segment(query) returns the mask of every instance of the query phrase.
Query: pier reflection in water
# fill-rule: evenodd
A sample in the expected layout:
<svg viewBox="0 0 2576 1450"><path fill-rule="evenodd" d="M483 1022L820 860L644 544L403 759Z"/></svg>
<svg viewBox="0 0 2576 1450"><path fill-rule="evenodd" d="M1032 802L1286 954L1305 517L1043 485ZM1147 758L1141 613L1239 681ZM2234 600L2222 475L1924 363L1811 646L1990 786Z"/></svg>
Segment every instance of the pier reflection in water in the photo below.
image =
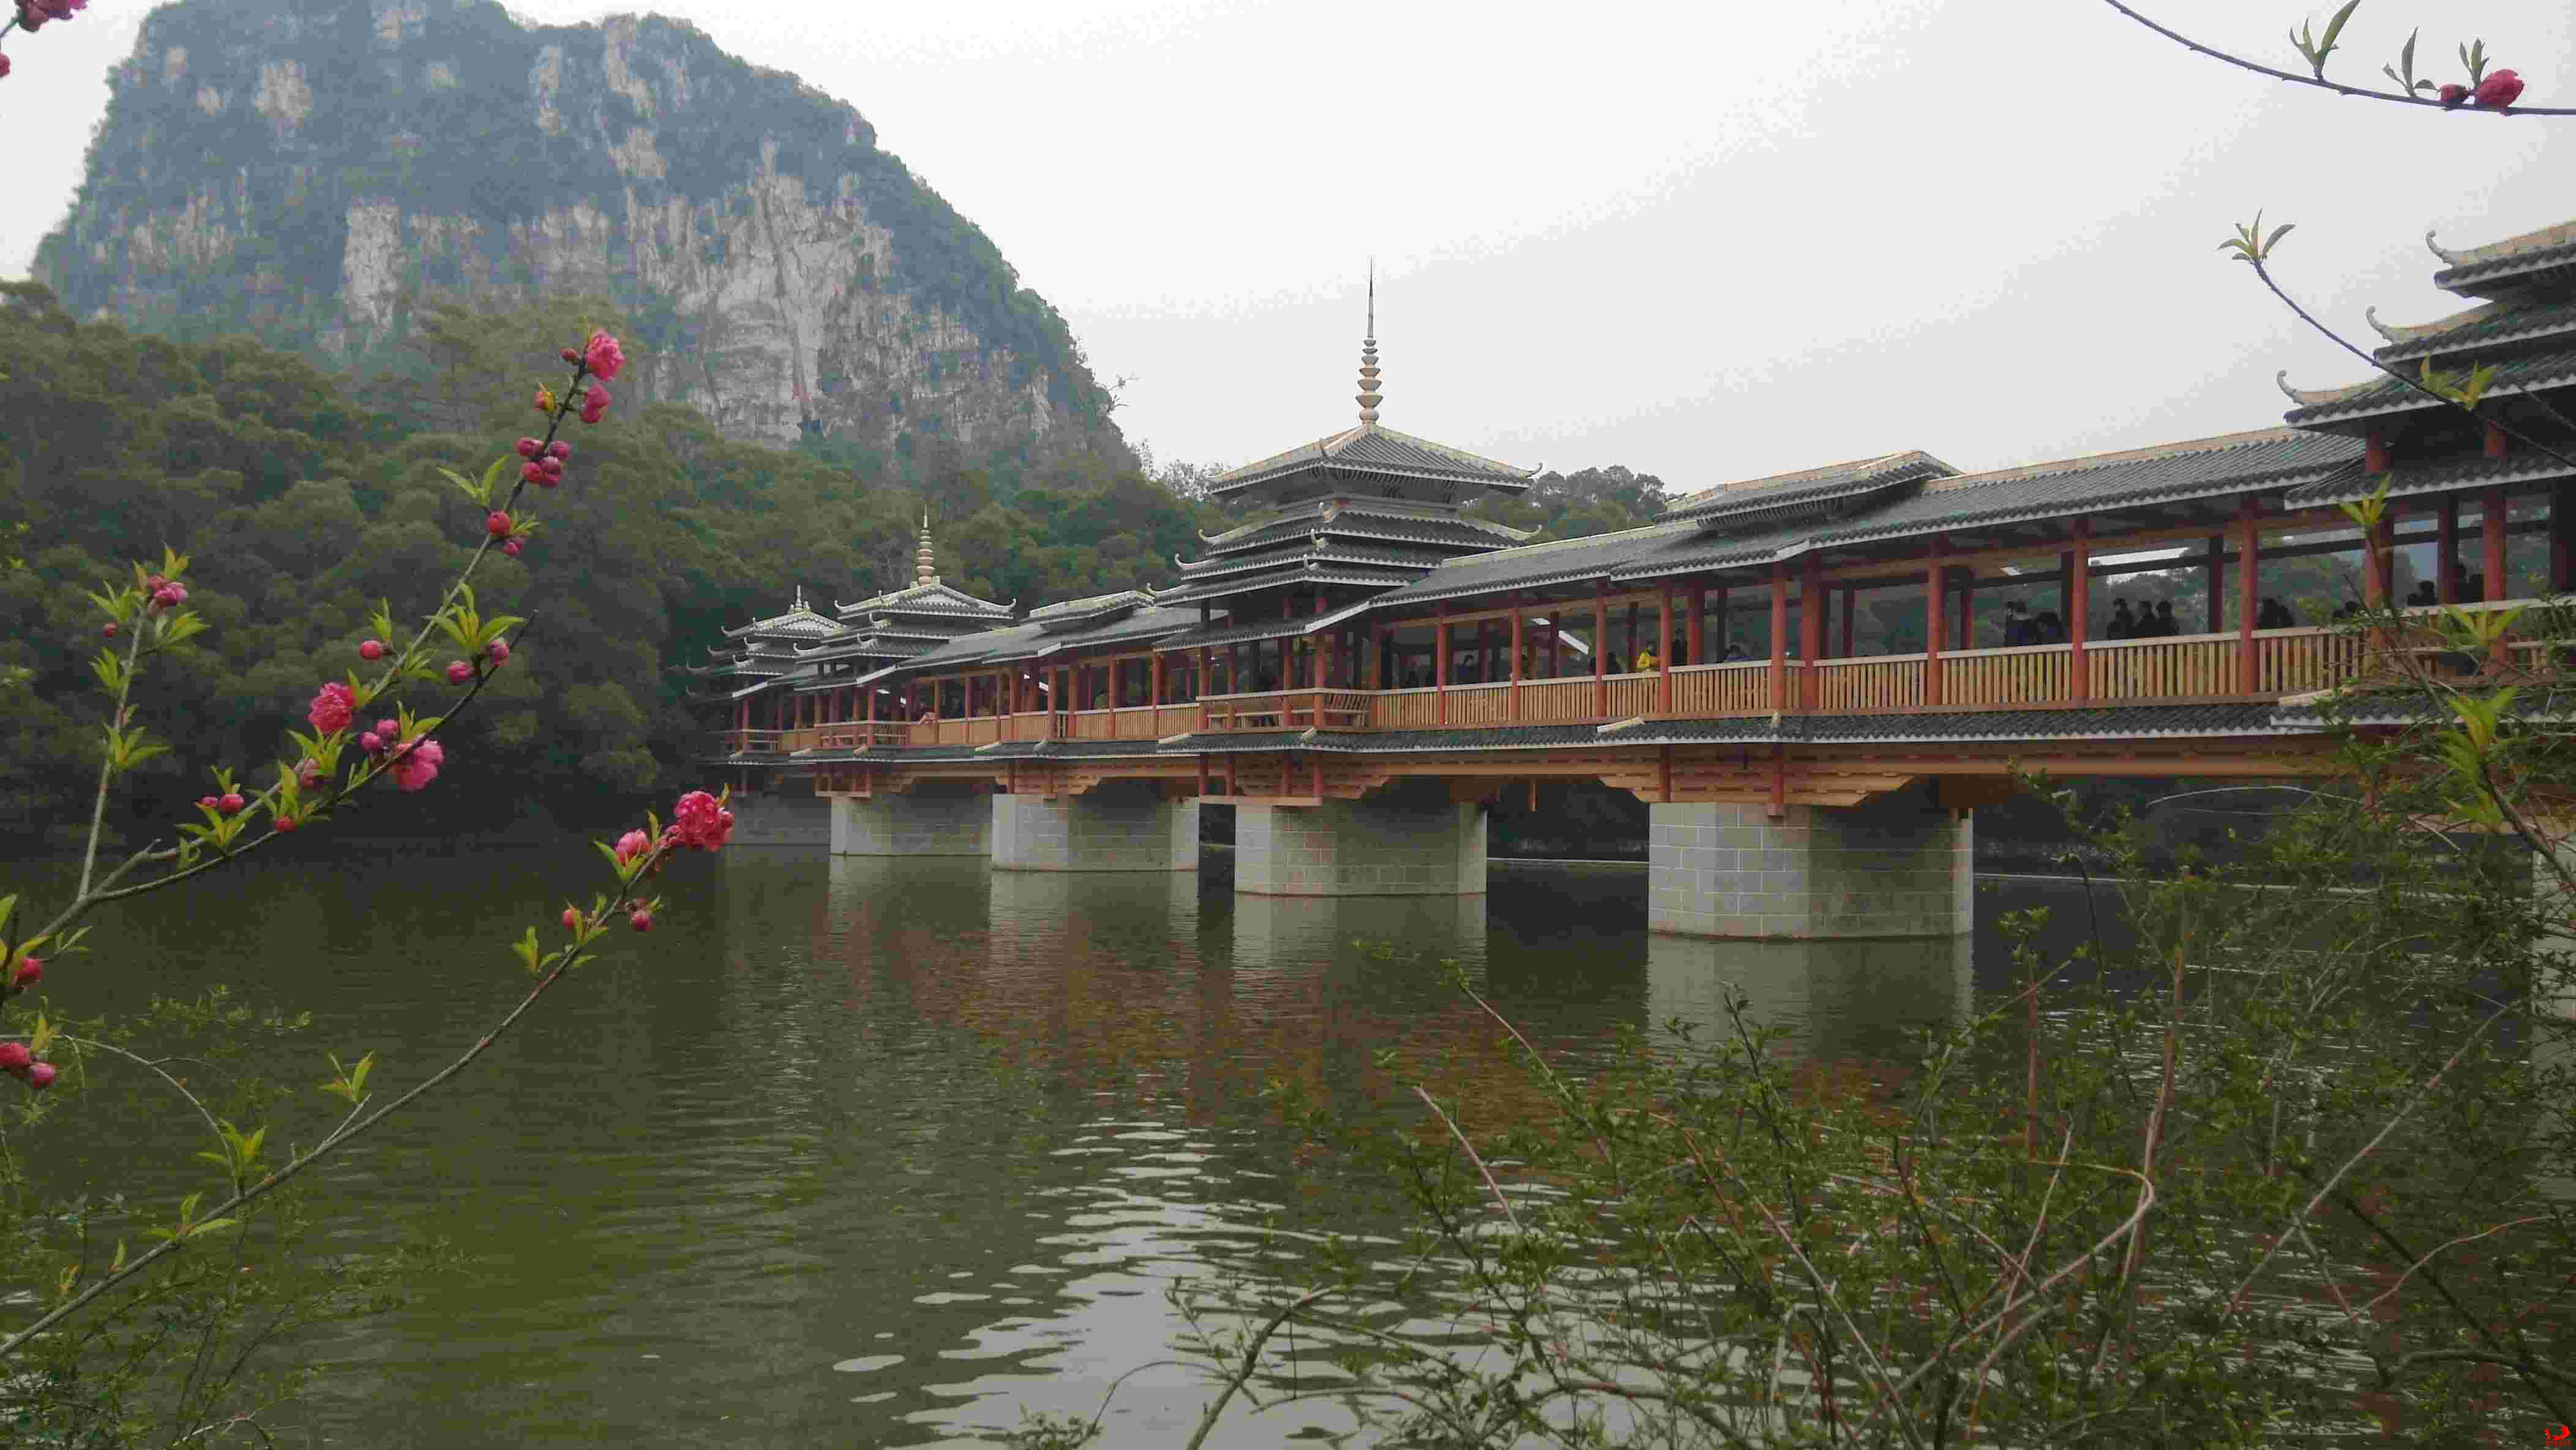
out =
<svg viewBox="0 0 2576 1450"><path fill-rule="evenodd" d="M992 873L976 860L844 858L744 849L668 873L664 924L566 985L452 1098L336 1164L317 1203L353 1247L438 1231L470 1255L470 1272L311 1347L335 1372L295 1423L347 1444L680 1443L709 1446L939 1443L1014 1424L1023 1408L1089 1414L1115 1376L1169 1354L1180 1327L1163 1295L1171 1281L1224 1263L1303 1283L1303 1231L1397 1232L1402 1221L1382 1182L1304 1142L1260 1092L1273 1078L1302 1081L1367 1121L1418 1122L1410 1084L1466 1096L1488 1120L1544 1106L1492 1024L1431 965L1454 958L1485 997L1547 1051L1581 1058L1674 1015L1713 1022L1717 981L1734 980L1794 1029L1793 1051L1829 1057L1903 1053L1908 1028L1968 1009L1962 942L1757 947L1647 938L1641 873L1498 869L1488 898L1309 900L1237 897L1221 875ZM151 899L101 933L80 983L111 1011L185 980L234 980L250 1000L316 1011L310 1049L378 1046L396 1080L427 1071L523 989L497 961L493 923L548 918L561 906L552 853L484 853L249 867L226 893ZM160 1203L197 1187L184 1123L104 1077L92 1103L118 1130L46 1151L64 1197L119 1185ZM1111 1443L1178 1446L1209 1391L1191 1372L1156 1368L1127 1383L1113 1409ZM1322 1407L1227 1427L1218 1443L1265 1446L1334 1416ZM134 1181L143 1162L168 1165L169 1183ZM1989 948L1990 992L2007 973Z"/></svg>

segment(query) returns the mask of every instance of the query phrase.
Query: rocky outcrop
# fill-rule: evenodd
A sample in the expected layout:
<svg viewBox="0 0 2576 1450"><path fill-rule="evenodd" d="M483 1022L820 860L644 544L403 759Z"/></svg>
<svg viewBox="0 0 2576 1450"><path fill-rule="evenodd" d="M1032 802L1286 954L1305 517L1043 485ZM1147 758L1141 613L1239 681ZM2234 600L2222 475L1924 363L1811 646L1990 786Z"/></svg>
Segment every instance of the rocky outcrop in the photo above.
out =
<svg viewBox="0 0 2576 1450"><path fill-rule="evenodd" d="M685 24L648 16L573 27L526 27L489 0L180 0L148 18L136 53L115 73L112 103L72 215L40 248L36 269L70 307L184 335L239 328L366 372L397 354L414 308L438 298L500 303L539 295L602 294L620 303L652 364L635 374L643 396L693 404L737 437L784 441L806 427L873 442L936 432L966 443L1108 428L1106 399L1053 308L1022 288L991 242L881 148L861 115L782 74L749 67Z"/></svg>

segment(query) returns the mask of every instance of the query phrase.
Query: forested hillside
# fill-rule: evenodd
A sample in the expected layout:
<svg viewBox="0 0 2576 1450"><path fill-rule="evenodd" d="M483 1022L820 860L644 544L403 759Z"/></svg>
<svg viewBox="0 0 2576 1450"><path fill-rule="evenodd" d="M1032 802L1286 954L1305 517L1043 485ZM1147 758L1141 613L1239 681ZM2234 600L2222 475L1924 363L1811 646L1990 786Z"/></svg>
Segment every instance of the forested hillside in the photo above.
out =
<svg viewBox="0 0 2576 1450"><path fill-rule="evenodd" d="M420 335L409 384L355 388L295 357L240 338L186 344L70 317L41 286L0 283L0 537L24 564L0 573L0 664L33 670L32 690L0 691L0 835L46 831L85 803L97 704L86 670L99 628L80 592L167 543L195 556L192 602L216 627L157 675L145 708L175 737L175 753L147 766L142 790L160 805L196 796L211 765L266 758L320 681L346 672L376 600L417 615L465 559L476 520L438 468L480 468L525 429L527 396L562 338L618 319L605 304L564 304L484 317L450 309ZM522 558L486 561L485 603L535 620L526 647L452 740L449 770L458 787L420 805L449 824L501 823L532 796L577 819L672 780L693 722L670 666L702 658L723 627L776 609L801 582L812 599L854 598L902 579L923 508L935 516L943 572L979 593L1034 601L1166 580L1212 512L1085 448L1053 456L1025 446L968 458L961 449L868 459L731 441L686 407L656 404L578 431L566 486L535 501L546 528Z"/></svg>

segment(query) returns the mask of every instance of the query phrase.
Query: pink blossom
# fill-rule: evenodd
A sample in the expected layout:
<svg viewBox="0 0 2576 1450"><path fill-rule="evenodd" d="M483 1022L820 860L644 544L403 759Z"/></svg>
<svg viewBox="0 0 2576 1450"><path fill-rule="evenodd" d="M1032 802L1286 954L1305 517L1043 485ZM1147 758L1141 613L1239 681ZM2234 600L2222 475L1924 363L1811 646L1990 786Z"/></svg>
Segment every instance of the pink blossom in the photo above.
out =
<svg viewBox="0 0 2576 1450"><path fill-rule="evenodd" d="M495 638L487 647L486 653L495 666L503 664L510 658L511 650L506 640Z"/></svg>
<svg viewBox="0 0 2576 1450"><path fill-rule="evenodd" d="M538 439L531 437L519 438L515 446L517 454L524 459L534 460L539 454L542 446Z"/></svg>
<svg viewBox="0 0 2576 1450"><path fill-rule="evenodd" d="M24 1075L33 1063L32 1053L25 1043L14 1041L0 1042L0 1071L5 1071L13 1075Z"/></svg>
<svg viewBox="0 0 2576 1450"><path fill-rule="evenodd" d="M521 475L523 482L544 486L549 482L542 468L535 461L522 464Z"/></svg>
<svg viewBox="0 0 2576 1450"><path fill-rule="evenodd" d="M582 407L582 419L585 424L596 424L604 414L613 401L613 395L603 386L592 384L587 388Z"/></svg>
<svg viewBox="0 0 2576 1450"><path fill-rule="evenodd" d="M376 732L371 731L360 734L359 743L364 751L371 756L380 753L384 747L384 741Z"/></svg>
<svg viewBox="0 0 2576 1450"><path fill-rule="evenodd" d="M374 639L367 639L358 646L358 652L362 659L369 661L379 660L386 654L386 648L382 642Z"/></svg>
<svg viewBox="0 0 2576 1450"><path fill-rule="evenodd" d="M237 792L228 792L219 798L216 808L226 816L238 814L246 804L244 797Z"/></svg>
<svg viewBox="0 0 2576 1450"><path fill-rule="evenodd" d="M116 623L111 621L102 627L102 636L108 638L115 638L119 632L119 627ZM0 76L6 76L5 65L0 65ZM5 60L5 56L0 56L0 60Z"/></svg>
<svg viewBox="0 0 2576 1450"><path fill-rule="evenodd" d="M44 974L43 960L30 956L22 958L12 980L12 985L20 990L30 986L41 980Z"/></svg>
<svg viewBox="0 0 2576 1450"><path fill-rule="evenodd" d="M586 345L584 360L589 371L603 381L613 379L622 368L625 358L618 340L612 335L602 332L592 334Z"/></svg>
<svg viewBox="0 0 2576 1450"><path fill-rule="evenodd" d="M291 833L297 829L300 824L299 819L291 815L280 815L275 819L274 828L278 833Z"/></svg>
<svg viewBox="0 0 2576 1450"><path fill-rule="evenodd" d="M711 852L720 849L728 842L733 825L733 815L720 807L715 797L705 791L692 791L682 796L675 806L674 819L666 838L680 846Z"/></svg>
<svg viewBox="0 0 2576 1450"><path fill-rule="evenodd" d="M559 440L549 444L546 451L548 456L561 461L569 461L573 453L573 449L569 442Z"/></svg>
<svg viewBox="0 0 2576 1450"><path fill-rule="evenodd" d="M615 854L621 863L631 862L647 853L651 846L650 838L641 829L628 831L619 840L615 848Z"/></svg>
<svg viewBox="0 0 2576 1450"><path fill-rule="evenodd" d="M538 463L542 476L540 480L545 486L552 486L562 477L564 466L561 460L549 456Z"/></svg>
<svg viewBox="0 0 2576 1450"><path fill-rule="evenodd" d="M397 719L387 718L376 722L374 729L388 744L398 743L402 733L400 723Z"/></svg>
<svg viewBox="0 0 2576 1450"><path fill-rule="evenodd" d="M580 364L583 360L583 354L577 349L567 347L560 350L559 355L562 361L569 364Z"/></svg>
<svg viewBox="0 0 2576 1450"><path fill-rule="evenodd" d="M654 922L649 910L638 907L630 916L629 920L632 930L641 933L650 931Z"/></svg>
<svg viewBox="0 0 2576 1450"><path fill-rule="evenodd" d="M534 410L544 414L552 414L556 407L556 400L550 389L541 386L535 392L533 402Z"/></svg>
<svg viewBox="0 0 2576 1450"><path fill-rule="evenodd" d="M424 738L414 742L394 760L391 769L398 787L405 791L418 791L435 780L444 759L443 747L433 739Z"/></svg>
<svg viewBox="0 0 2576 1450"><path fill-rule="evenodd" d="M2509 107L2524 91L2524 83L2515 71L2507 69L2493 72L2484 78L2474 90L2478 106L2493 109Z"/></svg>
<svg viewBox="0 0 2576 1450"><path fill-rule="evenodd" d="M207 795L199 798L197 803L200 808L211 812L217 810L219 805L219 797L212 795Z"/></svg>
<svg viewBox="0 0 2576 1450"><path fill-rule="evenodd" d="M2456 106L2467 100L2470 94L2468 87L2455 83L2442 85L2437 97L2444 106Z"/></svg>
<svg viewBox="0 0 2576 1450"><path fill-rule="evenodd" d="M4 79L11 73L11 63L9 57L5 52L0 52L0 79Z"/></svg>
<svg viewBox="0 0 2576 1450"><path fill-rule="evenodd" d="M31 1089L42 1091L51 1085L56 1079L57 1070L51 1063L35 1062L27 1069L26 1080Z"/></svg>
<svg viewBox="0 0 2576 1450"><path fill-rule="evenodd" d="M568 906L564 911L561 918L562 924L567 930L579 930L582 923L582 914L576 909Z"/></svg>
<svg viewBox="0 0 2576 1450"><path fill-rule="evenodd" d="M307 790L319 788L322 778L318 762L311 757L307 757L298 762L295 773L299 786Z"/></svg>
<svg viewBox="0 0 2576 1450"><path fill-rule="evenodd" d="M471 680L473 672L470 665L461 659L451 661L446 668L445 675L450 684L461 685Z"/></svg>
<svg viewBox="0 0 2576 1450"><path fill-rule="evenodd" d="M505 540L502 546L502 551L506 556L514 558L519 557L522 551L520 540L515 539Z"/></svg>
<svg viewBox="0 0 2576 1450"><path fill-rule="evenodd" d="M506 512L496 510L489 514L486 521L487 533L495 537L505 537L511 532L512 524L510 517Z"/></svg>
<svg viewBox="0 0 2576 1450"><path fill-rule="evenodd" d="M324 684L308 706L308 720L317 732L327 735L345 729L352 723L355 700L353 692L347 684L335 681Z"/></svg>

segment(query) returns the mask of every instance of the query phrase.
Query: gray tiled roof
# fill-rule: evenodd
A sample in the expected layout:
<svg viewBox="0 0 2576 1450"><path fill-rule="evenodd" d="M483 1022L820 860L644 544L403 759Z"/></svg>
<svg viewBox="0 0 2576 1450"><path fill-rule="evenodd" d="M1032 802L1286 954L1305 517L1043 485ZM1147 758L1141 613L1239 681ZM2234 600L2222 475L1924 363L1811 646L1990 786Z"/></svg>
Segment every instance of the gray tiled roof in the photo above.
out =
<svg viewBox="0 0 2576 1450"><path fill-rule="evenodd" d="M1205 630L1193 630L1161 641L1158 647L1165 649L1190 649L1266 641L1272 639L1305 635L1331 626L1347 618L1364 613L1373 607L1374 601L1363 601L1323 614L1219 624Z"/></svg>
<svg viewBox="0 0 2576 1450"><path fill-rule="evenodd" d="M1916 450L1889 454L1728 485L1689 495L1665 508L1664 518L1701 521L1797 505L1815 505L1867 495L1922 479L1954 476L1959 471L1929 454Z"/></svg>
<svg viewBox="0 0 2576 1450"><path fill-rule="evenodd" d="M1317 468L1468 483L1514 492L1525 490L1536 469L1522 469L1373 424L1363 424L1227 472L1208 486L1212 497L1236 493L1274 479Z"/></svg>
<svg viewBox="0 0 2576 1450"><path fill-rule="evenodd" d="M2373 356L2383 363L2410 361L2462 351L2472 347L2517 342L2576 330L2576 300L2539 303L2492 303L2429 326L2418 333L2376 349Z"/></svg>
<svg viewBox="0 0 2576 1450"><path fill-rule="evenodd" d="M1394 608L1510 588L1534 588L1553 583L1607 577L1619 566L1674 539L1695 534L1696 526L1687 522L1663 522L1629 530L1537 544L1454 559L1429 572L1418 581L1381 597L1379 607Z"/></svg>
<svg viewBox="0 0 2576 1450"><path fill-rule="evenodd" d="M772 637L787 639L819 638L838 631L842 626L801 603L784 613L743 626L724 630L727 638Z"/></svg>
<svg viewBox="0 0 2576 1450"><path fill-rule="evenodd" d="M1308 509L1243 530L1204 539L1211 558L1258 548L1264 545L1321 535L1440 547L1491 549L1527 540L1529 532L1462 517L1429 517L1380 513L1348 507L1329 520Z"/></svg>
<svg viewBox="0 0 2576 1450"><path fill-rule="evenodd" d="M2084 739L2185 738L2316 733L2312 723L2275 719L2275 707L2265 703L2148 705L2083 709L1930 712L1901 714L1747 716L1704 720L1654 720L1606 734L1590 724L1359 732L1214 732L1184 736L1162 747L1169 753L1274 753L1294 751L1349 755L1457 750L1561 750L1719 744L1840 744L1924 742L2000 742Z"/></svg>
<svg viewBox="0 0 2576 1450"><path fill-rule="evenodd" d="M2432 280L2436 287L2457 291L2476 286L2480 288L2521 274L2538 273L2576 265L2576 239L2547 245L2523 245L2511 241L2483 251L2501 253L2482 257L2475 253L2466 254L2472 259L2436 272ZM2552 233L2563 233L2564 228L2552 228Z"/></svg>
<svg viewBox="0 0 2576 1450"><path fill-rule="evenodd" d="M2427 408L2445 408L2453 406L2404 380L2386 375L2335 393L2324 399L2295 408L2283 416L2293 425L2308 426L2327 421ZM2486 392L2491 397L2576 383L2576 350L2558 349L2503 361Z"/></svg>
<svg viewBox="0 0 2576 1450"><path fill-rule="evenodd" d="M1307 585L1344 585L1391 590L1413 582L1415 574L1368 566L1324 564L1300 555L1291 556L1296 561L1274 569L1202 582L1190 581L1160 595L1164 603L1189 603L1218 599L1275 587Z"/></svg>
<svg viewBox="0 0 2576 1450"><path fill-rule="evenodd" d="M2570 476L2568 467L2540 454L2521 452L2499 459L2476 457L2446 461L2435 467L2398 466L2388 476L2390 497L2458 491L2500 485L2508 486ZM2293 507L2303 508L2367 497L2377 488L2379 479L2354 466L2287 492L2285 502Z"/></svg>

